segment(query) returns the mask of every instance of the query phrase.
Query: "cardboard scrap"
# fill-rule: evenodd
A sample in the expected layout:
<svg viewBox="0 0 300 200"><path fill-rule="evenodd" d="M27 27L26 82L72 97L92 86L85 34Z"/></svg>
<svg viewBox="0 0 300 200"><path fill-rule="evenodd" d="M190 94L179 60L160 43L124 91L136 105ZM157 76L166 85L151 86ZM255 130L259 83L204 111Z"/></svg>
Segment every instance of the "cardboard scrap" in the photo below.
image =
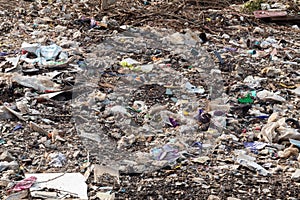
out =
<svg viewBox="0 0 300 200"><path fill-rule="evenodd" d="M59 196L59 194L67 195L68 194L73 197L80 198L78 199L84 200L88 200L87 189L87 185L85 182L85 177L80 173L43 173L39 174L25 174L25 177L29 177L33 176L37 178L36 182L30 189L31 195L37 194L35 195L40 196L41 193L34 193L34 191L40 191L44 189L50 189L54 190L57 194L57 199ZM53 194L50 195L53 196Z"/></svg>

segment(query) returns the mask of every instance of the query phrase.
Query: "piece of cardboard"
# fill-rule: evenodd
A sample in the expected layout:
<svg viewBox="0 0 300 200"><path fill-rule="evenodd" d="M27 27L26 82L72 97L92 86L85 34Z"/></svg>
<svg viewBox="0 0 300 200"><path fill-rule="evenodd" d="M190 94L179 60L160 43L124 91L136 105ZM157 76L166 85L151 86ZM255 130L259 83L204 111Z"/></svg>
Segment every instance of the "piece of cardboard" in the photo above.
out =
<svg viewBox="0 0 300 200"><path fill-rule="evenodd" d="M30 188L30 192L36 191L40 191L47 188L48 189L52 189L57 190L58 194L60 192L64 194L69 194L73 196L83 200L87 200L88 199L87 190L87 185L85 182L85 178L82 174L78 173L41 173L39 174L25 174L25 178L32 176L36 177L37 179L34 185Z"/></svg>

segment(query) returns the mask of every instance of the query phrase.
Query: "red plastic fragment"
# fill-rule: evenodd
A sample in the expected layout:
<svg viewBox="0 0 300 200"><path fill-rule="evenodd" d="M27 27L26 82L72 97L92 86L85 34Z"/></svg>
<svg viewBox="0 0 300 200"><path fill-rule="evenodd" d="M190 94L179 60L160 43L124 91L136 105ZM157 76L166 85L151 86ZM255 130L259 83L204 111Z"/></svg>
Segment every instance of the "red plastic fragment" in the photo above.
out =
<svg viewBox="0 0 300 200"><path fill-rule="evenodd" d="M268 11L262 10L258 10L253 12L255 17L256 18L266 18L281 17L287 16L287 12L285 11Z"/></svg>
<svg viewBox="0 0 300 200"><path fill-rule="evenodd" d="M24 179L16 184L17 185L12 186L14 187L8 191L9 193L12 192L17 192L28 189L34 184L37 179L36 177L32 176L30 177L29 177L25 179Z"/></svg>

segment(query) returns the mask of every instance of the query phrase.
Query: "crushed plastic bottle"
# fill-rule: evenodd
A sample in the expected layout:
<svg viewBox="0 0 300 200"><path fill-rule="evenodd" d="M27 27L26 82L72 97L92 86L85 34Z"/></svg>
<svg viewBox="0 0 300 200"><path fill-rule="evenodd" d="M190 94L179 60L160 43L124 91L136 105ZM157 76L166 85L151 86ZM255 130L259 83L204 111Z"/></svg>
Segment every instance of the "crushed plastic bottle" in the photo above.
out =
<svg viewBox="0 0 300 200"><path fill-rule="evenodd" d="M188 92L195 93L203 94L205 92L203 88L199 88L193 85L189 82L188 81L185 85L186 88Z"/></svg>
<svg viewBox="0 0 300 200"><path fill-rule="evenodd" d="M166 160L170 162L172 162L179 158L180 156L180 155L177 148L175 148L168 144L167 144L160 148L157 148L151 149L151 153L154 159L157 160Z"/></svg>
<svg viewBox="0 0 300 200"><path fill-rule="evenodd" d="M64 154L60 153L52 153L50 154L49 155L49 159L52 160L48 163L50 166L57 167L61 167L65 165L67 161L66 156Z"/></svg>

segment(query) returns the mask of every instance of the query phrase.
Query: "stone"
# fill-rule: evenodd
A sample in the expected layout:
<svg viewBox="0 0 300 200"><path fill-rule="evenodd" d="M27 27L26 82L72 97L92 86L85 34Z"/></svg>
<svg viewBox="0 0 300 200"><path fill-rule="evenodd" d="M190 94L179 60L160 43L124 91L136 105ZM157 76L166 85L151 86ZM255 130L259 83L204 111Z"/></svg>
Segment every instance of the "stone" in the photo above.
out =
<svg viewBox="0 0 300 200"><path fill-rule="evenodd" d="M13 156L6 150L0 155L0 161L5 161L10 162L15 160Z"/></svg>
<svg viewBox="0 0 300 200"><path fill-rule="evenodd" d="M295 169L297 170L293 173L291 178L295 181L300 181L300 169Z"/></svg>
<svg viewBox="0 0 300 200"><path fill-rule="evenodd" d="M210 195L207 200L220 200L220 198L218 196L214 195Z"/></svg>

